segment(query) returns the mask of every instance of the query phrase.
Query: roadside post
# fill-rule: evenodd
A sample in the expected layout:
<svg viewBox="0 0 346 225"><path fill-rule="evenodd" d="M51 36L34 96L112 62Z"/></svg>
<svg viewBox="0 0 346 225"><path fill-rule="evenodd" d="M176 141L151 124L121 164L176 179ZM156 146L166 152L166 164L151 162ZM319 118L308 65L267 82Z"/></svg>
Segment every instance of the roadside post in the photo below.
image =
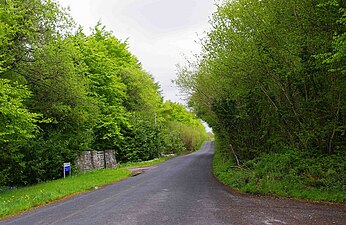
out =
<svg viewBox="0 0 346 225"><path fill-rule="evenodd" d="M64 179L66 177L66 173L69 173L69 176L71 176L71 164L69 163L64 163L63 166Z"/></svg>

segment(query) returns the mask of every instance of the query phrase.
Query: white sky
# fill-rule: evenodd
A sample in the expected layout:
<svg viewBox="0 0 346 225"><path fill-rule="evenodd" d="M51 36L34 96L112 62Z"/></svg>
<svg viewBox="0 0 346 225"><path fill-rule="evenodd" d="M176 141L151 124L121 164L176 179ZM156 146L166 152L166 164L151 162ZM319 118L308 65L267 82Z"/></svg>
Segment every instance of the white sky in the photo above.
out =
<svg viewBox="0 0 346 225"><path fill-rule="evenodd" d="M200 46L195 41L204 36L204 32L209 29L208 21L212 14L217 9L214 5L214 0L55 0L65 7L69 6L71 10L71 14L77 23L83 26L85 31L88 32L90 27L94 27L99 20L109 29L113 31L114 36L124 41L128 38L129 49L139 60L142 64L144 70L148 72L160 83L165 99L177 102L181 102L177 88L173 85L171 81L176 78L176 64L185 64L185 56L191 57L193 53L200 53Z"/></svg>

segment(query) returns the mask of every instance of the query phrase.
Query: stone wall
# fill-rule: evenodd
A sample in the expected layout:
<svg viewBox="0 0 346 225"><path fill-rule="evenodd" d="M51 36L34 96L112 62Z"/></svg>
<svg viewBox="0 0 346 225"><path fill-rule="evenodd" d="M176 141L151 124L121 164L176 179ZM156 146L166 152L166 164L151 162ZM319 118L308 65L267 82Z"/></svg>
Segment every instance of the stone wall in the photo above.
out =
<svg viewBox="0 0 346 225"><path fill-rule="evenodd" d="M105 151L106 162L105 166L107 167L105 168L115 168L116 166L116 159L114 150L107 150L109 151Z"/></svg>
<svg viewBox="0 0 346 225"><path fill-rule="evenodd" d="M79 170L80 171L84 172L93 169L111 168L115 168L116 166L116 160L114 150L106 150L104 151L85 151L81 153L79 157L76 161L76 165Z"/></svg>

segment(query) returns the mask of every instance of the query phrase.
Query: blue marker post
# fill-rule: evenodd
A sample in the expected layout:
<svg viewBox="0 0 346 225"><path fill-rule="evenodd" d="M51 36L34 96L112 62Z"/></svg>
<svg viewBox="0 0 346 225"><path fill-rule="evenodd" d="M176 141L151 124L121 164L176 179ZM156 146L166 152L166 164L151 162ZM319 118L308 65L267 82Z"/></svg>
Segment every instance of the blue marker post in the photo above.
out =
<svg viewBox="0 0 346 225"><path fill-rule="evenodd" d="M64 163L63 166L64 179L66 177L66 173L68 172L70 177L71 175L71 167L70 163Z"/></svg>

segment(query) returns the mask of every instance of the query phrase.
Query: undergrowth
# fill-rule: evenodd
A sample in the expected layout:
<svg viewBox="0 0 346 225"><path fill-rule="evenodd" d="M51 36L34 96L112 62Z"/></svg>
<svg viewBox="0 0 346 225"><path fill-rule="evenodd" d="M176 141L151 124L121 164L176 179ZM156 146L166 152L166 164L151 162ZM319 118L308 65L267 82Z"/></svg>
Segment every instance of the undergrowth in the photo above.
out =
<svg viewBox="0 0 346 225"><path fill-rule="evenodd" d="M305 199L314 201L333 202L346 202L346 182L345 165L346 167L345 153L336 155L313 156L313 155L299 151L291 150L284 153L266 154L251 160L242 163L240 167L236 166L233 160L221 153L220 150L216 150L213 162L213 171L216 177L225 184L243 192L267 195L271 195L294 198Z"/></svg>

